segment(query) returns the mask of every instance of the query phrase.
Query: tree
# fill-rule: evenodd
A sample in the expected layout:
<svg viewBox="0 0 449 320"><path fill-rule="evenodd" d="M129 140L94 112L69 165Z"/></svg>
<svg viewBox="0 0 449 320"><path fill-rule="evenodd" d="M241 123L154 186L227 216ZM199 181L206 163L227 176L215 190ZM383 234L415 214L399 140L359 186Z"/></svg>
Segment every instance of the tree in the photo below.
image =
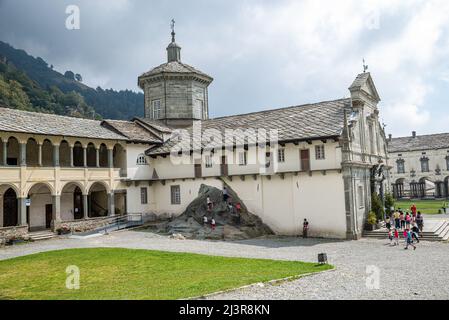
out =
<svg viewBox="0 0 449 320"><path fill-rule="evenodd" d="M378 220L382 220L384 217L385 212L384 209L382 201L379 196L375 191L372 195L371 200L371 211L375 213Z"/></svg>
<svg viewBox="0 0 449 320"><path fill-rule="evenodd" d="M391 193L387 193L385 196L385 203L386 211L387 215L391 215L392 211L391 208L394 208L395 204L395 202L394 198Z"/></svg>
<svg viewBox="0 0 449 320"><path fill-rule="evenodd" d="M64 73L64 77L66 77L66 78L71 80L75 80L75 74L71 71L67 71Z"/></svg>

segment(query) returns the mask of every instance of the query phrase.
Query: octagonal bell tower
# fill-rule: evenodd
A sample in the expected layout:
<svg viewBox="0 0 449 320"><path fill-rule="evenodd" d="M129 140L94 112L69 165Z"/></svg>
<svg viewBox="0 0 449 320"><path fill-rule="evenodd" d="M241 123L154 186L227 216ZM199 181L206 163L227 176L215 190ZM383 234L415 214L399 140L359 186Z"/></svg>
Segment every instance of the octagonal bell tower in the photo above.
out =
<svg viewBox="0 0 449 320"><path fill-rule="evenodd" d="M174 21L172 24L171 42L167 48L167 62L141 75L138 79L138 85L144 91L145 99L145 118L152 120L159 120L172 127L179 128L187 127L192 125L193 121L200 120L205 120L209 118L208 93L208 87L214 79L210 76L198 70L193 67L181 62L181 48L175 41Z"/></svg>

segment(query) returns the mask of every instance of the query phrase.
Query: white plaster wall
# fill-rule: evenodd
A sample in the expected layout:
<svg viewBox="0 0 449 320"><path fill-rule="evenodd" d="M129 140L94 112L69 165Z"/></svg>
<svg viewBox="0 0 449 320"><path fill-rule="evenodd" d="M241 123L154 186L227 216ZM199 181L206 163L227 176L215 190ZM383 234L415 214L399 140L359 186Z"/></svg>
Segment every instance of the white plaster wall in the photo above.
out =
<svg viewBox="0 0 449 320"><path fill-rule="evenodd" d="M311 225L310 236L316 236L334 238L346 238L346 228L344 194L344 189L342 175L336 172L329 172L325 175L316 173L311 176L307 174L301 174L297 176L290 174L286 175L284 179L278 176L273 176L270 181L267 177L260 177L256 180L250 178L243 181L236 179L228 183L239 195L250 211L256 214L279 235L297 235L302 233L302 223L304 218L308 219ZM320 201L323 196L323 186L326 186L326 201Z"/></svg>
<svg viewBox="0 0 449 320"><path fill-rule="evenodd" d="M150 164L144 165L137 165L137 159L140 154L145 154L145 151L148 150L149 146L144 144L128 144L126 148L127 168L127 175L128 179L137 180L147 180L151 179L152 175L152 170ZM147 158L148 163L150 163L148 156Z"/></svg>
<svg viewBox="0 0 449 320"><path fill-rule="evenodd" d="M297 176L293 174L287 174L284 179L276 175L270 180L266 177L257 177L256 181L252 177L248 177L243 181L238 178L226 181L239 196L251 212L257 215L279 235L298 235L302 233L302 220L307 217L311 225L310 235L323 237L344 239L346 235L346 229L344 191L342 175L335 171L326 174L316 173L311 176L307 174L301 174ZM149 206L154 213L161 214L166 213L180 215L195 198L202 183L222 189L222 182L217 179L190 179L184 181L180 180L167 182L165 186L160 183L153 183L151 188L154 195ZM170 190L171 185L181 185L181 205L171 205ZM140 202L140 190L128 193L129 197L138 200L129 200L128 203L134 201ZM326 201L320 201L325 197Z"/></svg>
<svg viewBox="0 0 449 320"><path fill-rule="evenodd" d="M61 217L62 221L73 221L74 219L74 211L73 213L74 207L73 209L74 201L74 196L73 192L71 193L63 193L60 200L61 202Z"/></svg>
<svg viewBox="0 0 449 320"><path fill-rule="evenodd" d="M52 204L52 198L49 192L48 194L34 194L30 196L31 201L31 205L29 210L30 212L30 227L33 228L39 227L40 228L45 228L46 224L45 206L48 204Z"/></svg>

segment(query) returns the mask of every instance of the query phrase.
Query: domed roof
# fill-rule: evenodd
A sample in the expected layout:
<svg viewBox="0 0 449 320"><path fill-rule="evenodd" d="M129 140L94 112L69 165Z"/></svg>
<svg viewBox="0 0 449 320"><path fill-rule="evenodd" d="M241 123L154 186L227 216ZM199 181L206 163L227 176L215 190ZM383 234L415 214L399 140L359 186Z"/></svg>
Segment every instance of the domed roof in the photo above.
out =
<svg viewBox="0 0 449 320"><path fill-rule="evenodd" d="M205 73L191 66L186 64L179 61L172 61L160 65L160 66L154 68L149 71L144 73L139 77L139 81L145 78L165 73L178 74L182 74L184 75L191 74L199 76L202 78L206 78L205 80L212 82L213 78Z"/></svg>

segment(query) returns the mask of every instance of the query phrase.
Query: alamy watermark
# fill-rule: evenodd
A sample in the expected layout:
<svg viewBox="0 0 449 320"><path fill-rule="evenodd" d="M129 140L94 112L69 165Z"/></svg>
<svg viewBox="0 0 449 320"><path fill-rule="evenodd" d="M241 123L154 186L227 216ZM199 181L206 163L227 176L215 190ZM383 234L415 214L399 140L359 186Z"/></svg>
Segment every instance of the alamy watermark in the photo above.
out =
<svg viewBox="0 0 449 320"><path fill-rule="evenodd" d="M80 270L78 266L71 265L66 268L66 273L67 275L65 284L67 289L70 290L79 290L80 288Z"/></svg>
<svg viewBox="0 0 449 320"><path fill-rule="evenodd" d="M380 276L381 272L379 267L372 265L370 265L366 267L366 275L367 273L366 281L366 285L367 289L372 290L379 290L380 288Z"/></svg>
<svg viewBox="0 0 449 320"><path fill-rule="evenodd" d="M80 10L78 6L76 5L68 5L66 8L65 13L68 15L65 22L65 25L68 30L79 30L80 28Z"/></svg>
<svg viewBox="0 0 449 320"><path fill-rule="evenodd" d="M256 129L252 128L244 129L229 129L223 128L220 130L213 128L202 130L201 122L195 122L191 130L181 129L175 130L171 135L170 140L175 143L170 149L170 160L173 165L189 165L203 163L211 165L225 165L258 166L260 174L277 172L279 163L279 136L277 128L268 130L263 128Z"/></svg>

